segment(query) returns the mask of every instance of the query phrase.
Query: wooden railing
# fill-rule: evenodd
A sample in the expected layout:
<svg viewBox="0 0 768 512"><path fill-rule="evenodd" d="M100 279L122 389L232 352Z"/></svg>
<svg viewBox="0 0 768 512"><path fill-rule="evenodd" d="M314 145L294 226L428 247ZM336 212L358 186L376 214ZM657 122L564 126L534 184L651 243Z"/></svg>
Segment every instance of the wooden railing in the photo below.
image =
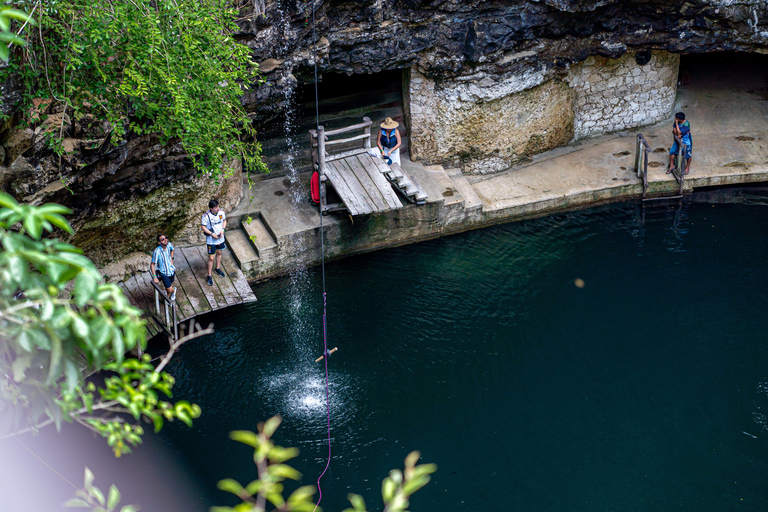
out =
<svg viewBox="0 0 768 512"><path fill-rule="evenodd" d="M368 117L364 117L362 123L337 129L325 131L324 126L318 126L317 130L313 129L309 130L313 167L319 172L320 190L320 209L322 213L336 209L341 209L343 205L335 204L327 205L325 166L326 162L342 159L351 156L367 152L371 149L371 128L372 122ZM362 141L362 147L333 154L326 151L333 146L340 146L352 143L357 141ZM350 137L330 140L329 137L352 132L362 130L362 134Z"/></svg>
<svg viewBox="0 0 768 512"><path fill-rule="evenodd" d="M151 282L154 288L155 294L155 307L154 316L168 334L172 336L173 341L178 340L178 315L176 303L169 298L163 286L152 279Z"/></svg>

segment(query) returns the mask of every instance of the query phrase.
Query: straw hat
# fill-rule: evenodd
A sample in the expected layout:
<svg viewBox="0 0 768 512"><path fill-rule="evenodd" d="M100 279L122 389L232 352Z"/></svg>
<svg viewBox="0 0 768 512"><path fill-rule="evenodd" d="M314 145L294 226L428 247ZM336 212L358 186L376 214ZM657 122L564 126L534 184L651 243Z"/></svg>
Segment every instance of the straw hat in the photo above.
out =
<svg viewBox="0 0 768 512"><path fill-rule="evenodd" d="M387 117L384 122L381 123L381 128L389 130L399 127L399 123L395 121L390 117Z"/></svg>

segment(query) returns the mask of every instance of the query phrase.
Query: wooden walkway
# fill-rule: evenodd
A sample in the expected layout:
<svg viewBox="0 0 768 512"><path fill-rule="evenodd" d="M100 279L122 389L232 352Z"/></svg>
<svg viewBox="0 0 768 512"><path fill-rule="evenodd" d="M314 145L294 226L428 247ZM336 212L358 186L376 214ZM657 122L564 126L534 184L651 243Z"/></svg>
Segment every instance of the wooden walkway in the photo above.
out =
<svg viewBox="0 0 768 512"><path fill-rule="evenodd" d="M207 272L207 252L203 245L196 247L176 247L174 251L176 271L176 278L173 284L177 289L176 303L179 323L199 315L238 304L256 301L256 297L234 259L228 250L222 252L221 267L227 277L213 276L214 286L208 286L206 282ZM147 321L147 327L150 337L163 333L162 323L154 317L155 305L155 291L149 273L139 273L120 284L132 304L142 310Z"/></svg>
<svg viewBox="0 0 768 512"><path fill-rule="evenodd" d="M326 162L324 171L330 182L351 215L360 215L397 209L403 206L379 167L386 168L384 161L378 158L373 158L366 151L339 159Z"/></svg>

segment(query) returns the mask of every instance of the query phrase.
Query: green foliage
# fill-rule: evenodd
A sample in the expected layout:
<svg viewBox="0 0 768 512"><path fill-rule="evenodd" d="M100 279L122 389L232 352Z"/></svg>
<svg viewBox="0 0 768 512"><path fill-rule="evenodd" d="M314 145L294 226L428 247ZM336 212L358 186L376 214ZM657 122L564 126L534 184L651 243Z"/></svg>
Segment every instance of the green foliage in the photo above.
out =
<svg viewBox="0 0 768 512"><path fill-rule="evenodd" d="M59 427L62 421L76 422L106 437L117 457L130 451L129 447L140 443L143 429L140 425L127 423L126 417L153 424L158 431L165 421L180 420L189 425L200 415L200 407L184 402L171 403L160 398L170 397L174 378L161 371L172 355L173 350L156 369L145 354L143 359L125 358L126 352L146 345L146 330L138 308L132 307L118 285L101 283L101 276L91 261L74 246L41 236L57 227L71 233L72 229L62 215L70 212L65 207L53 204L35 206L19 204L7 194L0 192L0 350L0 431L0 436L37 429L52 423ZM93 383L85 383L83 371L87 368L112 372L98 390ZM183 339L175 342L173 351L183 343Z"/></svg>
<svg viewBox="0 0 768 512"><path fill-rule="evenodd" d="M134 505L127 505L117 509L118 505L121 499L121 495L118 489L115 485L111 485L108 493L105 498L104 493L98 488L93 485L94 475L87 466L85 470L84 485L83 489L76 491L75 498L71 499L64 504L65 507L74 508L87 508L95 512L135 512L140 509Z"/></svg>
<svg viewBox="0 0 768 512"><path fill-rule="evenodd" d="M259 81L257 64L251 61L249 48L234 41L233 34L239 29L233 21L239 16L232 1L225 0L24 0L28 7L41 1L38 13L41 30L32 33L22 62L7 71L25 76L28 100L39 97L52 98L72 111L75 119L88 115L109 122L112 142L117 143L131 135L155 134L164 145L178 140L191 156L197 169L217 179L230 162L240 157L247 168L266 170L260 159L260 145L254 140L255 130L239 100L245 89Z"/></svg>
<svg viewBox="0 0 768 512"><path fill-rule="evenodd" d="M269 505L273 511L288 512L311 512L316 509L312 498L315 491L314 486L304 486L297 489L286 500L283 496L283 483L286 479L299 480L301 476L298 471L284 463L298 455L297 448L285 448L274 445L271 439L281 422L281 417L274 417L258 425L258 433L247 431L234 431L229 434L232 439L254 448L253 458L257 468L258 478L245 486L232 479L221 480L218 485L219 489L236 495L243 502L233 507L213 507L210 512L265 512ZM406 457L404 471L393 470L383 482L382 491L385 512L407 512L410 497L430 481L430 475L438 469L435 464L416 465L421 453L414 451ZM349 499L353 506L343 512L367 512L362 496L350 494Z"/></svg>
<svg viewBox="0 0 768 512"><path fill-rule="evenodd" d="M4 7L0 9L0 59L7 62L10 54L10 45L16 45L22 47L26 45L26 41L11 30L12 24L14 20L31 25L35 25L35 21L25 12L8 7Z"/></svg>

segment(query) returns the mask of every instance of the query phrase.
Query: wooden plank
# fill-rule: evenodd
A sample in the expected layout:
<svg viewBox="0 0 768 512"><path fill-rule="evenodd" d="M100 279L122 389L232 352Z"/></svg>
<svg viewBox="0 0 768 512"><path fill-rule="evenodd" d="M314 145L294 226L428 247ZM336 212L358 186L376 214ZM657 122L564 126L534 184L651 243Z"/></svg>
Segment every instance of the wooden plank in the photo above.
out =
<svg viewBox="0 0 768 512"><path fill-rule="evenodd" d="M213 287L206 284L207 270L207 252L204 253L202 247L187 247L185 254L191 269L194 271L194 275L211 307L212 310L216 310L226 305L226 302L214 280Z"/></svg>
<svg viewBox="0 0 768 512"><path fill-rule="evenodd" d="M242 302L251 302L257 300L255 295L249 285L243 274L237 265L231 253L227 252L222 255L222 266L231 278L234 286L241 298Z"/></svg>
<svg viewBox="0 0 768 512"><path fill-rule="evenodd" d="M370 202L374 208L374 211L383 211L389 209L386 201L381 192L365 170L361 166L353 167L350 163L350 158L345 159L345 160L338 162L338 165L343 166L348 172L352 174L368 196Z"/></svg>
<svg viewBox="0 0 768 512"><path fill-rule="evenodd" d="M384 163L384 161L378 158L373 158L369 153L355 157L363 167L382 192L383 195L392 209L400 208L403 206L389 182L385 174L387 171L391 171L390 167ZM379 167L379 164L384 167Z"/></svg>
<svg viewBox="0 0 768 512"><path fill-rule="evenodd" d="M359 124L353 125L347 127L331 130L326 131L325 134L326 136L330 136L338 134L345 133L356 130L365 128L371 126L372 122L369 118L365 118L364 122Z"/></svg>
<svg viewBox="0 0 768 512"><path fill-rule="evenodd" d="M175 254L177 258L175 261L177 279L182 285L188 300L196 314L206 313L212 309L201 288L185 256L185 252L177 247Z"/></svg>
<svg viewBox="0 0 768 512"><path fill-rule="evenodd" d="M365 139L370 137L370 134L363 134L343 139L329 140L325 143L326 147L333 145L337 145L342 144L353 142L359 140Z"/></svg>
<svg viewBox="0 0 768 512"><path fill-rule="evenodd" d="M370 213L357 199L354 194L349 188L346 183L340 175L334 164L327 164L325 168L325 174L328 178L344 204L346 205L352 215L357 215L366 213Z"/></svg>
<svg viewBox="0 0 768 512"><path fill-rule="evenodd" d="M326 163L339 160L344 159L350 156L359 155L357 154L367 153L369 150L366 148L357 149L344 152L327 156L325 159Z"/></svg>
<svg viewBox="0 0 768 512"><path fill-rule="evenodd" d="M148 315L151 316L155 314L155 290L150 277L146 273L137 274L137 281L139 284L139 288L143 295L145 300L149 306ZM161 304L160 314L162 315L163 309L162 303L164 299L160 298Z"/></svg>
<svg viewBox="0 0 768 512"><path fill-rule="evenodd" d="M190 301L182 284L177 269L176 278L173 284L176 288L177 292L176 298L178 322L191 317L196 316L196 312Z"/></svg>
<svg viewBox="0 0 768 512"><path fill-rule="evenodd" d="M144 308L141 304L138 297L137 299L131 291L131 288L135 288L136 285L134 276L131 276L128 280L121 282L119 285L128 299L131 304L139 309L144 310Z"/></svg>
<svg viewBox="0 0 768 512"><path fill-rule="evenodd" d="M213 273L213 280L218 286L223 296L227 306L230 306L242 303L239 293L237 292L227 271L223 264L224 256L227 251L222 251L222 260L220 269L224 272L226 277L221 277Z"/></svg>
<svg viewBox="0 0 768 512"><path fill-rule="evenodd" d="M382 173L379 171L370 155L365 154L352 157L346 160L352 167L358 166L361 168L361 172L365 172L376 186L383 198L389 210L390 209L397 209L403 206L397 197L391 186Z"/></svg>
<svg viewBox="0 0 768 512"><path fill-rule="evenodd" d="M149 306L144 298L143 294L138 287L142 284L137 280L137 275L135 275L130 278L124 282L124 286L130 293L132 298L136 301L135 305L144 312L146 313L150 311Z"/></svg>
<svg viewBox="0 0 768 512"><path fill-rule="evenodd" d="M339 175L344 181L349 189L354 195L360 205L364 207L364 213L370 213L376 210L376 206L369 197L367 193L354 174L348 167L343 165L339 161L336 164L336 169Z"/></svg>

